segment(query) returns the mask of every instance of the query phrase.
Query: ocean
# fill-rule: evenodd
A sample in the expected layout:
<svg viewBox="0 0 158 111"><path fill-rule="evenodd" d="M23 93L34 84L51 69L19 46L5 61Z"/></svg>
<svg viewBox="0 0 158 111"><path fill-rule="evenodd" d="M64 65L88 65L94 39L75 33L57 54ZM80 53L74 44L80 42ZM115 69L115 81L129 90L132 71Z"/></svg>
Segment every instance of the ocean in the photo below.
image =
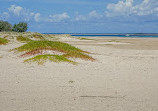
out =
<svg viewBox="0 0 158 111"><path fill-rule="evenodd" d="M82 34L70 33L41 33L44 34L69 34L74 37L123 37L138 38L158 38L158 33L138 33L134 34L136 33L124 34L98 34L100 33L96 34L87 33L89 34L84 34L80 33Z"/></svg>
<svg viewBox="0 0 158 111"><path fill-rule="evenodd" d="M75 37L129 37L132 38L130 37L135 38L158 38L158 34L69 34Z"/></svg>

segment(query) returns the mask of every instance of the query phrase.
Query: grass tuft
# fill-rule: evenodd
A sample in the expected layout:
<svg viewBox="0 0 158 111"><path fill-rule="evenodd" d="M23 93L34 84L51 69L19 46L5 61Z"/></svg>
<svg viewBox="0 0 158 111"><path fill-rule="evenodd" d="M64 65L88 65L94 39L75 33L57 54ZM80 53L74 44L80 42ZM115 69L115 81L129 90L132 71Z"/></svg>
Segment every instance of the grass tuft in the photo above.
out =
<svg viewBox="0 0 158 111"><path fill-rule="evenodd" d="M42 65L48 60L54 62L66 62L74 64L76 64L76 63L64 57L65 56L55 55L48 54L46 55L39 55L29 59L28 59L23 62L36 62L40 65Z"/></svg>
<svg viewBox="0 0 158 111"><path fill-rule="evenodd" d="M78 38L81 40L95 40L93 39L81 37Z"/></svg>
<svg viewBox="0 0 158 111"><path fill-rule="evenodd" d="M41 35L43 34L35 33L32 35L35 39L44 40L46 39Z"/></svg>
<svg viewBox="0 0 158 111"><path fill-rule="evenodd" d="M96 61L95 60L95 59L88 55L83 53L77 52L71 52L63 55L64 57L73 58L80 58L86 60Z"/></svg>
<svg viewBox="0 0 158 111"><path fill-rule="evenodd" d="M69 52L85 52L87 51L82 51L82 50L75 47L69 44L57 41L44 41L46 40L42 41L42 40L40 41L31 41L26 44L25 44L22 46L14 49L12 49L17 51L20 52L24 52L22 51L28 52L36 50L56 50L62 52L68 53Z"/></svg>
<svg viewBox="0 0 158 111"><path fill-rule="evenodd" d="M38 41L31 41L19 47L12 50L12 51L23 52L25 53L20 56L22 57L31 56L38 55L30 59L25 60L25 62L32 61L30 62L35 62L35 60L38 64L42 64L45 63L46 60L48 60L56 62L67 62L75 64L76 63L72 61L67 58L81 58L81 59L94 61L95 59L88 55L87 56L88 52L84 51L69 44L57 41L40 40ZM55 55L47 54L43 55L43 51L46 51L44 50L49 50L56 51L64 53L63 55Z"/></svg>
<svg viewBox="0 0 158 111"><path fill-rule="evenodd" d="M28 42L33 41L27 37L19 36L15 38L17 39L16 40L20 42Z"/></svg>
<svg viewBox="0 0 158 111"><path fill-rule="evenodd" d="M6 45L9 41L8 40L4 38L0 38L0 45Z"/></svg>

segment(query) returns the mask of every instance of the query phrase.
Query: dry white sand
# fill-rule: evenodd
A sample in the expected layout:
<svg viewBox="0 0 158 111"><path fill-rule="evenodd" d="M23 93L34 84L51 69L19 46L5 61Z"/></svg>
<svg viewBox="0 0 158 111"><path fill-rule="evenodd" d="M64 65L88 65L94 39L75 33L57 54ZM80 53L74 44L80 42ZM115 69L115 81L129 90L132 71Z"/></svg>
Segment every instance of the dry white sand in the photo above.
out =
<svg viewBox="0 0 158 111"><path fill-rule="evenodd" d="M34 63L29 64L23 63L24 58L20 58L15 54L13 52L9 52L9 50L22 45L17 43L0 46L0 111L158 111L158 46L158 39L126 39L112 38L117 40L117 44L111 41L111 38L106 39L104 38L97 38L93 41L67 41L68 39L65 41L72 44L75 46L87 51L92 52L91 56L92 56L98 60L94 62L81 60L76 60L81 64L75 65L64 63L57 63L47 62L44 66L40 66ZM112 42L112 44L103 44L104 42ZM122 43L131 43L129 44L121 44Z"/></svg>

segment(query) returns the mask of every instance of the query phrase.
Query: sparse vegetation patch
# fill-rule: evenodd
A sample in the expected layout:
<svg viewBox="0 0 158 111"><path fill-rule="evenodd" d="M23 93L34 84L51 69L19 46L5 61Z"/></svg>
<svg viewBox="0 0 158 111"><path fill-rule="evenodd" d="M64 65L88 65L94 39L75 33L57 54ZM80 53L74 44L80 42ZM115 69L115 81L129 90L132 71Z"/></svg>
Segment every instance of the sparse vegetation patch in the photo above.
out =
<svg viewBox="0 0 158 111"><path fill-rule="evenodd" d="M95 40L93 39L81 37L78 38L81 40Z"/></svg>
<svg viewBox="0 0 158 111"><path fill-rule="evenodd" d="M6 45L9 41L8 40L4 38L0 38L0 45Z"/></svg>
<svg viewBox="0 0 158 111"><path fill-rule="evenodd" d="M15 38L17 39L16 40L20 42L26 42L33 41L27 37L19 36Z"/></svg>
<svg viewBox="0 0 158 111"><path fill-rule="evenodd" d="M37 62L38 64L42 64L46 62L47 60L55 62L68 62L73 64L77 64L67 58L79 58L81 59L94 61L95 59L88 55L90 53L85 51L84 51L69 44L63 42L57 41L40 40L37 41L33 40L35 41L30 41L23 45L17 48L11 50L13 51L20 52L25 52L20 56L22 57L31 56L35 56L35 57L25 60L25 62ZM59 52L61 53L56 54L56 53L51 54L52 51ZM45 52L47 53L42 53Z"/></svg>
<svg viewBox="0 0 158 111"><path fill-rule="evenodd" d="M66 62L74 64L76 64L76 63L68 59L63 56L57 55L52 55L49 54L45 55L39 55L29 59L28 59L23 62L36 62L40 65L42 65L48 60L52 62Z"/></svg>
<svg viewBox="0 0 158 111"><path fill-rule="evenodd" d="M28 52L36 50L56 50L62 52L68 53L69 52L85 52L87 51L82 51L82 50L70 45L70 44L65 43L57 41L49 41L43 40L45 41L40 40L42 41L31 41L26 44L24 44L24 45L14 49L12 50L15 50L19 52L24 52L22 51L27 52Z"/></svg>
<svg viewBox="0 0 158 111"><path fill-rule="evenodd" d="M81 58L81 59L94 61L95 59L88 55L80 52L69 52L71 53L67 53L63 55L64 57L73 58Z"/></svg>
<svg viewBox="0 0 158 111"><path fill-rule="evenodd" d="M41 35L43 34L35 33L31 36L33 36L33 38L41 40L45 40L45 38Z"/></svg>

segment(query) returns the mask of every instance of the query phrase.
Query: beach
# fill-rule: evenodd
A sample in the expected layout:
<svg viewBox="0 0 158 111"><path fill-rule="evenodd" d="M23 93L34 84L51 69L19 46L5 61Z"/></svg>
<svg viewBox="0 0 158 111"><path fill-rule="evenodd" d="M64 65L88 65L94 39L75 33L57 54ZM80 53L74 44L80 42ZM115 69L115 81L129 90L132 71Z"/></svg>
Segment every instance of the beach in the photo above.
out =
<svg viewBox="0 0 158 111"><path fill-rule="evenodd" d="M89 61L78 59L74 60L79 63L75 65L67 63L61 63L47 62L43 65L39 65L35 63L23 63L24 58L20 58L18 54L9 51L12 49L20 46L25 43L20 43L16 42L5 45L0 45L0 111L157 111L158 109L158 94L157 96L158 88L158 38L129 38L107 37L89 37L88 40L82 40L63 36L65 37L61 37L60 41L67 43L84 50L90 52L90 56L96 59L95 61Z"/></svg>

